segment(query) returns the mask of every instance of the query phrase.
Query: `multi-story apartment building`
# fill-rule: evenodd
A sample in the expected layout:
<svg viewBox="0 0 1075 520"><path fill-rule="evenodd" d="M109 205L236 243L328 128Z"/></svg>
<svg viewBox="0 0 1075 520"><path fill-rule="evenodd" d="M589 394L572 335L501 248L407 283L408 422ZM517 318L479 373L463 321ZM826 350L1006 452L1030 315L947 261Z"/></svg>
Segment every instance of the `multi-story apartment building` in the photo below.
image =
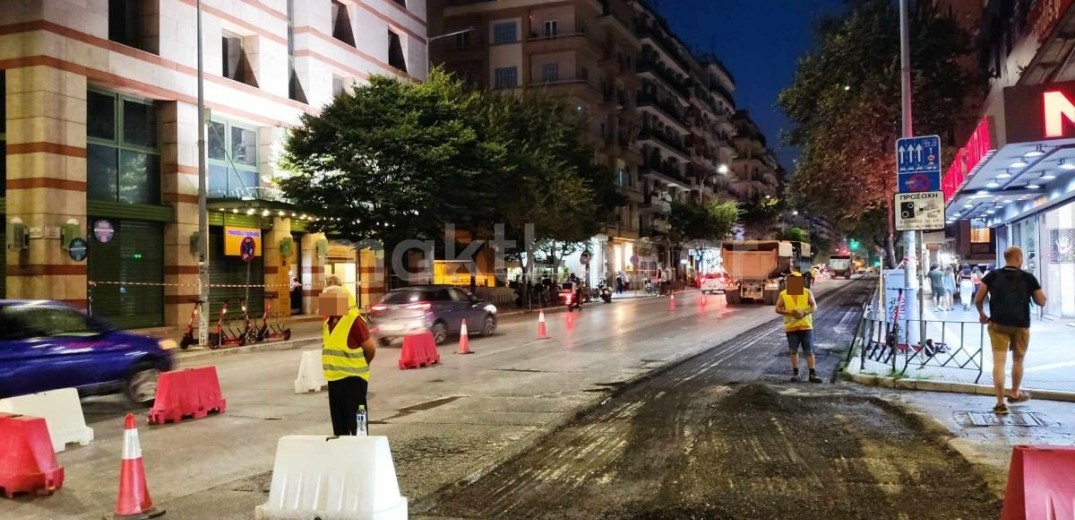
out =
<svg viewBox="0 0 1075 520"><path fill-rule="evenodd" d="M58 299L86 308L127 328L184 324L197 298L198 257L194 250L198 219L198 144L196 3L188 0L32 0L1 2L0 39L0 209L7 245L0 252L0 297ZM227 298L246 298L249 312L256 315L269 298L276 313L303 306L290 300L289 283L296 279L305 286L307 304L329 271L351 283L372 267L350 248L335 246L322 235L305 232L311 216L298 214L271 189L282 140L302 114L316 111L349 84L379 73L421 81L427 72L424 1L388 0L204 0L202 29L208 158L210 269L213 284L253 285L248 289L214 287L211 313ZM244 237L256 238L257 254L245 263L236 243Z"/></svg>
<svg viewBox="0 0 1075 520"><path fill-rule="evenodd" d="M746 110L740 110L732 117L736 130L734 141L737 155L733 163L734 176L730 181L729 191L738 199L746 202L767 196L772 197L779 196L783 180L781 170L773 152L767 146L765 136Z"/></svg>
<svg viewBox="0 0 1075 520"><path fill-rule="evenodd" d="M705 201L714 199L713 186L722 186L716 177L726 171L734 153L731 143L734 81L716 58L698 59L673 35L662 18L645 2L625 0L522 0L505 3L487 0L438 0L430 3L431 32L441 34L468 31L430 45L433 61L485 88L522 93L534 90L563 93L588 117L597 162L615 170L618 184L629 201L594 242L591 263L602 268L590 271L594 280L613 272L652 268L673 258L670 251L640 255L634 253L638 239L660 239L668 233L671 201Z"/></svg>

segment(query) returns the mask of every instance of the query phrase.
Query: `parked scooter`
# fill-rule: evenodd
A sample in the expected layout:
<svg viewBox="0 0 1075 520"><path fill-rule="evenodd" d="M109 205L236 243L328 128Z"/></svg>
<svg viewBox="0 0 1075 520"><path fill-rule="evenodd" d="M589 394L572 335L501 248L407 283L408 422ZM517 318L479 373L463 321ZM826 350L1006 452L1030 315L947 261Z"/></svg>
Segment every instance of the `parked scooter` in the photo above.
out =
<svg viewBox="0 0 1075 520"><path fill-rule="evenodd" d="M612 290L603 280L598 283L597 292L600 298L606 303L612 303Z"/></svg>
<svg viewBox="0 0 1075 520"><path fill-rule="evenodd" d="M265 308L262 319L262 323L259 327L255 327L255 337L257 342L282 340L284 341L289 340L291 336L291 332L290 328L286 328L278 321L275 323L270 323L269 319L271 308L271 300L266 299Z"/></svg>
<svg viewBox="0 0 1075 520"><path fill-rule="evenodd" d="M198 340L194 336L194 325L197 320L198 313L200 312L201 304L200 302L195 302L195 305L190 316L187 329L179 343L181 349L185 350L191 346L197 344Z"/></svg>

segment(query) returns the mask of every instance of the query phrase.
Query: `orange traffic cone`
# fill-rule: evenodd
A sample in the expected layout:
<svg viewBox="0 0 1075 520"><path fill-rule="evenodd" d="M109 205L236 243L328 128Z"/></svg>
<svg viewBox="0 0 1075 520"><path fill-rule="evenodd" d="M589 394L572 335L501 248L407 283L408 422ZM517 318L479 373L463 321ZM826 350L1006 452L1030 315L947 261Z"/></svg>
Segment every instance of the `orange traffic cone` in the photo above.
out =
<svg viewBox="0 0 1075 520"><path fill-rule="evenodd" d="M706 307L707 303L707 298L704 292L701 296L701 307L704 309Z"/></svg>
<svg viewBox="0 0 1075 520"><path fill-rule="evenodd" d="M164 510L155 510L148 490L134 415L128 412L125 419L124 446L121 464L121 469L118 494L114 518L116 520L138 520L158 517L164 514Z"/></svg>
<svg viewBox="0 0 1075 520"><path fill-rule="evenodd" d="M538 339L548 339L549 337L547 333L545 317L543 310L539 310L538 327Z"/></svg>
<svg viewBox="0 0 1075 520"><path fill-rule="evenodd" d="M459 348L458 346L457 354L472 354L469 344L469 338L466 320L462 320L460 335Z"/></svg>
<svg viewBox="0 0 1075 520"><path fill-rule="evenodd" d="M674 311L676 307L675 306L675 300L674 293L670 295L669 305L669 309L670 311Z"/></svg>

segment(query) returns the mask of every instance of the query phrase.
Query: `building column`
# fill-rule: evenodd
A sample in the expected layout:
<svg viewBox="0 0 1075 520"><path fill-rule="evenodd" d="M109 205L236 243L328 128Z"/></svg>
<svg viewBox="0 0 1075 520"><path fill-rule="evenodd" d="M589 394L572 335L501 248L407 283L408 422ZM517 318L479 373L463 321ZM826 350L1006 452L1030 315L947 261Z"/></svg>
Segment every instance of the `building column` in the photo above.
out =
<svg viewBox="0 0 1075 520"><path fill-rule="evenodd" d="M262 242L262 252L264 260L264 270L265 298L270 301L275 314L283 315L290 315L290 261L289 256L281 255L280 246L281 239L291 239L291 222L290 218L273 217L273 229L264 236ZM292 243L292 248L297 246Z"/></svg>
<svg viewBox="0 0 1075 520"><path fill-rule="evenodd" d="M317 243L325 238L324 233L308 233L302 237L301 245L303 277L305 284L303 288L303 314L317 312L317 299L324 287L325 271L325 258L317 250Z"/></svg>
<svg viewBox="0 0 1075 520"><path fill-rule="evenodd" d="M7 297L14 299L50 299L63 301L83 309L87 307L87 261L73 261L60 240L60 229L67 223L77 223L78 238L87 239L86 192L86 135L87 85L86 76L47 66L30 66L6 69L7 140L6 217L9 223L18 218L31 233L29 249L7 252Z"/></svg>
<svg viewBox="0 0 1075 520"><path fill-rule="evenodd" d="M188 322L195 303L200 297L198 286L198 255L191 238L198 232L198 162L197 149L198 123L197 106L189 104L176 102L163 103L160 111L161 129L161 178L162 202L175 208L176 221L165 226L164 249L164 299L165 303L164 316L166 326L180 326Z"/></svg>

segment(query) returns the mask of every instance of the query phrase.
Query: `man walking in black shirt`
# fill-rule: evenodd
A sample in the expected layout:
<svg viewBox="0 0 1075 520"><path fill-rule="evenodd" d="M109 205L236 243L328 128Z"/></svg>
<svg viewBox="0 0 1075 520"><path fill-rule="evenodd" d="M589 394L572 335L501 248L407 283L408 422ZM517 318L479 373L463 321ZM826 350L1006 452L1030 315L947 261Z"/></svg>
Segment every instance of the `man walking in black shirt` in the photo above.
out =
<svg viewBox="0 0 1075 520"><path fill-rule="evenodd" d="M1006 264L1002 269L992 270L982 281L983 290L979 290L975 296L975 303L980 315L980 323L987 324L993 352L993 375L997 404L993 409L994 413L1003 414L1008 412L1005 402L1005 371L1007 351L1012 350L1012 392L1007 396L1009 403L1023 402L1029 399L1029 394L1020 390L1023 374L1023 363L1028 347L1030 332L1030 299L1040 306L1046 305L1046 298L1037 279L1031 274L1022 270L1023 254L1019 247L1010 247L1003 252ZM983 309L987 293L990 299L989 305L990 311L988 317Z"/></svg>

